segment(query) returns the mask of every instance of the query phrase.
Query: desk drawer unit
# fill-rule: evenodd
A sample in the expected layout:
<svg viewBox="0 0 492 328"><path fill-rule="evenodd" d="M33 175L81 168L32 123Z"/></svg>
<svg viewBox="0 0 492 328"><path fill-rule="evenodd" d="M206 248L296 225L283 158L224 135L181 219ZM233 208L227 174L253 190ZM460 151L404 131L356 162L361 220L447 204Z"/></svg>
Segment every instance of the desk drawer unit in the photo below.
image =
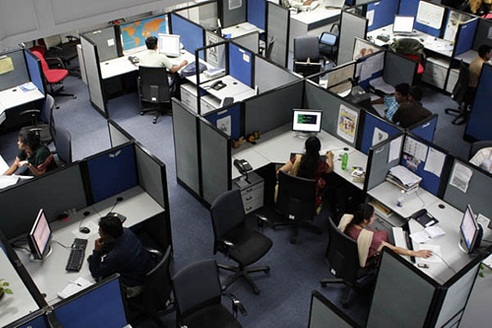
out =
<svg viewBox="0 0 492 328"><path fill-rule="evenodd" d="M249 184L244 185L245 181L241 180L245 178L242 177L235 179L234 188L240 189L244 207L245 213L247 214L253 211L262 207L264 198L264 180L259 175L254 172L248 172L248 178Z"/></svg>
<svg viewBox="0 0 492 328"><path fill-rule="evenodd" d="M446 80L447 72L450 64L446 62L441 59L435 58L428 58L423 76L422 75L422 80L441 89L444 89Z"/></svg>
<svg viewBox="0 0 492 328"><path fill-rule="evenodd" d="M455 86L458 80L459 74L459 69L452 69L449 71L449 75L448 80L446 86L446 91L450 93L452 93Z"/></svg>
<svg viewBox="0 0 492 328"><path fill-rule="evenodd" d="M184 84L180 86L181 96L181 102L185 104L188 108L192 109L194 113L198 113L197 104L197 91L195 86L191 84L187 83L189 84Z"/></svg>

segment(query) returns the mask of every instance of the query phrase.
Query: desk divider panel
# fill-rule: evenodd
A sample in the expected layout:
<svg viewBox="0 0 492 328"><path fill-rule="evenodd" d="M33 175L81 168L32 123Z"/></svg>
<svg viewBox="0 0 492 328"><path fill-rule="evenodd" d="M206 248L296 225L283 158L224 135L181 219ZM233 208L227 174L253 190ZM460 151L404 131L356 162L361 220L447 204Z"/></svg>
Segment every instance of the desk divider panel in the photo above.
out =
<svg viewBox="0 0 492 328"><path fill-rule="evenodd" d="M252 52L242 48L234 43L228 43L228 54L229 58L228 63L228 71L230 75L238 80L251 87L253 87L253 83L254 79L253 74L253 70L254 56Z"/></svg>
<svg viewBox="0 0 492 328"><path fill-rule="evenodd" d="M251 51L256 54L259 52L259 32L255 30L237 37L233 38L233 42L236 43L242 47Z"/></svg>
<svg viewBox="0 0 492 328"><path fill-rule="evenodd" d="M175 13L171 13L169 17L170 17L170 30L172 34L180 35L180 41L183 45L185 50L191 53L195 53L195 50L204 46L205 44L205 30L199 25L191 21L186 19L179 15Z"/></svg>
<svg viewBox="0 0 492 328"><path fill-rule="evenodd" d="M474 102L472 106L473 110L470 112L468 121L465 130L464 139L469 141L484 140L492 140L492 130L489 123L492 122L492 110L490 110L490 93L492 82L492 65L487 63L482 66L482 68Z"/></svg>
<svg viewBox="0 0 492 328"><path fill-rule="evenodd" d="M247 0L247 21L265 31L266 27L265 21L266 17L266 0Z"/></svg>
<svg viewBox="0 0 492 328"><path fill-rule="evenodd" d="M369 150L366 172L366 176L364 184L364 190L368 191L385 181L388 172L391 167L398 165L405 135L403 133L392 137L391 137L375 146L371 147ZM388 161L390 153L391 147L396 147L401 146L397 153L399 154L398 158L392 159L389 163Z"/></svg>
<svg viewBox="0 0 492 328"><path fill-rule="evenodd" d="M298 76L293 74L292 72L274 64L273 64L264 58L260 56L255 56L254 71L255 80L255 84L258 88L260 93L264 93L264 92L278 88L280 86L289 84L296 81L301 80Z"/></svg>
<svg viewBox="0 0 492 328"><path fill-rule="evenodd" d="M102 83L99 61L98 52L96 45L91 41L83 35L81 35L81 47L82 45L84 59L87 82L89 93L91 103L94 108L101 113L104 117L108 117L108 116Z"/></svg>
<svg viewBox="0 0 492 328"><path fill-rule="evenodd" d="M99 62L103 62L112 59L118 58L118 46L121 41L117 36L114 27L108 27L106 28L85 33L81 35L91 41L97 48ZM84 61L85 59L85 51L84 53Z"/></svg>
<svg viewBox="0 0 492 328"><path fill-rule="evenodd" d="M297 108L302 108L302 95L304 82L301 80L268 92L262 93L257 96L244 101L244 131L245 135L251 134L255 131L259 131L263 133L267 132L292 121L292 109Z"/></svg>
<svg viewBox="0 0 492 328"><path fill-rule="evenodd" d="M234 139L238 139L241 135L241 103L236 103L225 109L222 108L206 114L203 117L220 130L229 136Z"/></svg>
<svg viewBox="0 0 492 328"><path fill-rule="evenodd" d="M323 111L322 125L322 129L341 140L355 147L357 141L361 118L361 109L346 101L338 96L319 86L306 81L305 84L303 107L300 108L319 109Z"/></svg>
<svg viewBox="0 0 492 328"><path fill-rule="evenodd" d="M185 18L186 18L204 27L205 30L211 31L215 31L218 26L217 19L218 21L218 5L216 1L208 1L201 3L196 3L192 5L177 9L174 12Z"/></svg>
<svg viewBox="0 0 492 328"><path fill-rule="evenodd" d="M309 317L308 328L324 328L328 327L345 328L357 328L361 327L358 323L329 299L325 297L318 291L314 290L311 294L311 299Z"/></svg>
<svg viewBox="0 0 492 328"><path fill-rule="evenodd" d="M369 89L370 85L369 83L371 80L382 76L384 71L385 55L386 51L381 51L373 54L362 57L357 60L355 73L354 75L359 86L366 90Z"/></svg>
<svg viewBox="0 0 492 328"><path fill-rule="evenodd" d="M465 22L461 22L458 27L458 30L454 47L454 51L453 56L456 56L468 51L468 50L472 49L474 38L478 25L480 19L476 18Z"/></svg>
<svg viewBox="0 0 492 328"><path fill-rule="evenodd" d="M433 114L423 122L421 122L415 125L408 128L408 132L432 143L434 136L437 125L438 118L438 114Z"/></svg>
<svg viewBox="0 0 492 328"><path fill-rule="evenodd" d="M394 17L398 12L398 7L399 1L391 0L381 0L374 3L369 3L367 6L367 12L369 15L373 15L372 23L368 27L368 31L376 30L377 29L394 23ZM366 13L366 17L368 16ZM373 12L370 14L368 13Z"/></svg>
<svg viewBox="0 0 492 328"><path fill-rule="evenodd" d="M246 21L247 10L248 0L240 1L218 0L219 16L221 20L222 24L222 28L226 28Z"/></svg>
<svg viewBox="0 0 492 328"><path fill-rule="evenodd" d="M231 189L231 180L232 174L231 161L231 139L221 131L216 128L204 118L199 117L199 138L201 166L202 188L202 197L208 204L212 204L217 197L224 192Z"/></svg>
<svg viewBox="0 0 492 328"><path fill-rule="evenodd" d="M407 83L412 86L417 72L418 63L410 59L396 53L389 51L385 51L385 57L383 73L383 77L384 81L393 86L402 83Z"/></svg>
<svg viewBox="0 0 492 328"><path fill-rule="evenodd" d="M136 141L134 144L137 168L138 180L140 186L158 203L165 209L169 209L168 202L166 172L165 164L163 163L147 149Z"/></svg>
<svg viewBox="0 0 492 328"><path fill-rule="evenodd" d="M441 37L441 29L443 29L443 25L444 19L447 15L448 9L445 7L434 4L427 1L411 0L400 0L399 15L411 16L415 17L414 28L419 31L426 33L435 37ZM440 17L440 28L435 28L429 25L430 22L426 24L419 22L419 6L425 6L426 9L421 12L436 20L436 24ZM423 1L423 5L419 4Z"/></svg>
<svg viewBox="0 0 492 328"><path fill-rule="evenodd" d="M7 325L2 328L50 328L54 326L48 325L44 309L39 309L39 310L32 312L26 316Z"/></svg>
<svg viewBox="0 0 492 328"><path fill-rule="evenodd" d="M88 158L84 161L84 169L87 175L88 195L90 204L96 203L129 189L138 185L138 180L135 156L135 151L132 143L128 143L123 145L101 152Z"/></svg>
<svg viewBox="0 0 492 328"><path fill-rule="evenodd" d="M489 32L492 28L492 20L490 20L479 18L477 26L476 33L474 37L473 45L472 49L478 51L478 48L483 44L487 44L492 47L492 38L489 38Z"/></svg>
<svg viewBox="0 0 492 328"><path fill-rule="evenodd" d="M492 209L490 197L490 192L492 189L492 175L467 162L465 162L459 159L455 159L453 165L446 187L443 198L447 202L461 211L465 211L467 204L471 205L475 214L481 213L487 217L492 219ZM463 177L463 173L471 176L469 180Z"/></svg>
<svg viewBox="0 0 492 328"><path fill-rule="evenodd" d="M341 65L352 60L352 57L354 45L354 39L357 37L361 38L365 38L368 23L368 19L349 12L345 10L342 10L341 15L341 19L338 50L337 65Z"/></svg>
<svg viewBox="0 0 492 328"><path fill-rule="evenodd" d="M362 127L362 131L360 139L360 146L358 147L364 154L368 154L371 147L372 147L384 140L402 133L403 129L392 123L382 118L371 113L365 111L364 120Z"/></svg>
<svg viewBox="0 0 492 328"><path fill-rule="evenodd" d="M57 220L59 215L72 209L78 210L84 208L88 205L85 194L84 187L84 181L81 173L80 162L76 162L45 174L32 180L17 184L0 192L0 229L5 235L7 239L11 240L18 237L22 237L28 233L37 215L39 209L43 208L46 214L47 219L51 222ZM29 200L29 206L20 206L18 201L24 199Z"/></svg>
<svg viewBox="0 0 492 328"><path fill-rule="evenodd" d="M444 150L428 141L422 139L415 136L406 135L403 148L403 152L401 157L400 164L406 167L411 171L421 177L420 187L439 197L442 196L444 188L444 183L449 167L451 158L448 154L448 151Z"/></svg>
<svg viewBox="0 0 492 328"><path fill-rule="evenodd" d="M108 120L107 122L110 139L111 148L119 146L128 142L132 142L136 139L133 137L125 130L112 120Z"/></svg>
<svg viewBox="0 0 492 328"><path fill-rule="evenodd" d="M201 195L200 184L200 179L198 137L198 116L191 112L186 106L182 105L180 101L173 99L173 128L174 140L175 156L176 174L178 181L186 185L189 189L197 195Z"/></svg>
<svg viewBox="0 0 492 328"><path fill-rule="evenodd" d="M11 88L16 87L30 81L29 76L28 70L22 49L20 49L9 52L0 53L0 60L4 63L11 62L12 70L6 72L0 75L0 90L10 89ZM5 66L9 66L7 63Z"/></svg>
<svg viewBox="0 0 492 328"><path fill-rule="evenodd" d="M434 302L438 295L438 284L408 261L385 247L381 255L376 285L374 290L366 327L370 328L377 327L431 327L430 322L429 313Z"/></svg>
<svg viewBox="0 0 492 328"><path fill-rule="evenodd" d="M39 90L41 92L45 95L45 89L43 75L40 60L28 50L24 50L27 66L29 73L30 79Z"/></svg>
<svg viewBox="0 0 492 328"><path fill-rule="evenodd" d="M267 14L266 41L273 37L274 39L274 43L270 59L272 61L283 67L287 67L289 40L289 23L290 11L286 8L271 2L267 0Z"/></svg>

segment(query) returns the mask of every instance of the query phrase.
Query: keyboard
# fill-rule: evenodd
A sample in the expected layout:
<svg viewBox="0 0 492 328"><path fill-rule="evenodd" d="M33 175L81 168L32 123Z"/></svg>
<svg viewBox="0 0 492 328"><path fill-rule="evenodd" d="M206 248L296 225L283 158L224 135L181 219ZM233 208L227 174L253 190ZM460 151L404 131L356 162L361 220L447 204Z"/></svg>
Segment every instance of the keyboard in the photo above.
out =
<svg viewBox="0 0 492 328"><path fill-rule="evenodd" d="M408 234L407 232L402 229L404 228L398 227L392 227L392 229L394 241L395 246L396 246L407 249L412 249ZM404 255L401 256L407 259L407 260L411 260L412 259L408 256Z"/></svg>
<svg viewBox="0 0 492 328"><path fill-rule="evenodd" d="M85 255L85 251L88 241L87 239L75 238L72 244L70 253L66 267L66 270L69 271L77 272L81 269Z"/></svg>

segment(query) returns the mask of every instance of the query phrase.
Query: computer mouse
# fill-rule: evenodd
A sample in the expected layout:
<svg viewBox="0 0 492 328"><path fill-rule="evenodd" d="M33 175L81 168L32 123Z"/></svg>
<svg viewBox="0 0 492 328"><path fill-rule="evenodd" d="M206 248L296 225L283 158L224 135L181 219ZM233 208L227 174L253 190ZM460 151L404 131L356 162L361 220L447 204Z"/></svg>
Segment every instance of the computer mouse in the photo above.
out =
<svg viewBox="0 0 492 328"><path fill-rule="evenodd" d="M85 234L90 233L90 229L87 227L83 226L79 228L79 230L80 232Z"/></svg>
<svg viewBox="0 0 492 328"><path fill-rule="evenodd" d="M422 42L424 42L424 39L422 38L418 39Z"/></svg>

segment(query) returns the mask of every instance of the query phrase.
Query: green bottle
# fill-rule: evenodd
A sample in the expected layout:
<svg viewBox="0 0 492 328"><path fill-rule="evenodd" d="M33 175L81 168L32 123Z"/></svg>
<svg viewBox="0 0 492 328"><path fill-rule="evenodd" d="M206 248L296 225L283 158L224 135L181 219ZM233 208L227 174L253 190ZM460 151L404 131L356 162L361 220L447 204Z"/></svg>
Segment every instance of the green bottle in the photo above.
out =
<svg viewBox="0 0 492 328"><path fill-rule="evenodd" d="M346 152L344 152L342 156L342 162L341 166L342 170L346 170L347 169L348 159L348 153Z"/></svg>

